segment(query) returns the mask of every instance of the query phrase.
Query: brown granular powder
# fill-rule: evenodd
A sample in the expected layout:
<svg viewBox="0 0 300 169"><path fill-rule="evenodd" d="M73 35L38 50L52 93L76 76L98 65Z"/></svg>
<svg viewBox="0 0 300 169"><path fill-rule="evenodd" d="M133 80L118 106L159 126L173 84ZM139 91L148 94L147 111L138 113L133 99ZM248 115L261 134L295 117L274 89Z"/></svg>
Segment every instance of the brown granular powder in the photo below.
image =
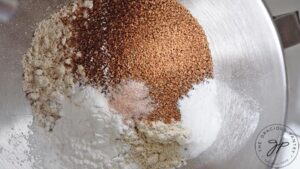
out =
<svg viewBox="0 0 300 169"><path fill-rule="evenodd" d="M115 86L123 80L130 79L143 82L150 88L150 96L159 106L148 116L148 120L153 121L161 120L167 123L180 120L180 113L177 107L177 103L178 99L186 94L193 84L198 83L208 77L212 77L213 68L212 64L212 60L205 33L197 22L186 9L175 0L94 0L93 8L79 7L71 21L73 36L69 44L75 48L74 63L83 67L86 76L89 84L106 87Z"/></svg>

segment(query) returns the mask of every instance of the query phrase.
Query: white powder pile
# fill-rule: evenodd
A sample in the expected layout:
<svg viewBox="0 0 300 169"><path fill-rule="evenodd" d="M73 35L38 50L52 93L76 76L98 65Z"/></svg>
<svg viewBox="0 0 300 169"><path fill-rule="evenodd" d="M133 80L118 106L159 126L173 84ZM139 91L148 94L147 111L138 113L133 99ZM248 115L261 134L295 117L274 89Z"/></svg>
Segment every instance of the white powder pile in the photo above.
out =
<svg viewBox="0 0 300 169"><path fill-rule="evenodd" d="M30 136L31 149L31 153L35 159L35 168L52 169L74 169L78 168L97 169L107 169L111 168L118 169L130 169L134 168L125 161L126 153L130 147L124 143L121 142L121 136L126 130L130 130L123 122L120 116L112 113L109 110L107 101L102 93L91 87L88 86L83 88L77 88L75 93L71 97L71 99L66 99L63 101L62 118L56 122L56 124L52 132L48 132L42 128L33 125L33 135Z"/></svg>
<svg viewBox="0 0 300 169"><path fill-rule="evenodd" d="M193 89L188 92L187 96L180 100L178 104L179 106L182 118L182 125L191 131L191 138L187 146L186 156L190 159L196 158L198 156L212 145L216 139L222 123L220 106L217 103L217 93L215 81L211 79L207 80L207 81L193 86Z"/></svg>
<svg viewBox="0 0 300 169"><path fill-rule="evenodd" d="M122 117L119 114L113 113L104 94L95 88L88 86L83 87L77 87L71 97L64 99L62 105L61 118L56 123L52 133L34 124L32 126L33 134L29 137L30 148L30 152L34 159L34 168L53 169L53 168L72 169L80 168L97 169L161 169L159 168L169 169L177 167L185 164L185 158L182 152L189 136L189 132L180 123L166 124L162 122L154 122L150 125L140 121L126 120L124 124Z"/></svg>

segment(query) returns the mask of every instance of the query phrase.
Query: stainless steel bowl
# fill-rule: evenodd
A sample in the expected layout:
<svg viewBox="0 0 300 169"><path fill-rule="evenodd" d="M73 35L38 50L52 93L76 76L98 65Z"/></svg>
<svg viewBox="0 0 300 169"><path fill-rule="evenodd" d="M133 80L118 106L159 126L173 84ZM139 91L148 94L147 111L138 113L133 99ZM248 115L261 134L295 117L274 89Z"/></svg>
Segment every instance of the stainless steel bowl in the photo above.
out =
<svg viewBox="0 0 300 169"><path fill-rule="evenodd" d="M275 123L283 124L285 119L286 105L286 79L282 48L277 33L270 16L265 6L261 0L182 0L181 2L189 9L203 27L208 37L215 65L216 77L220 79L237 92L246 94L256 100L261 109L260 117L260 121L255 132L238 152L221 161L212 161L203 166L203 162L200 158L189 162L185 168L192 169L205 168L240 169L267 168L256 156L254 146L256 136L261 129L271 124ZM27 150L25 138L29 131L26 126L29 124L31 117L30 105L26 100L22 91L22 67L21 62L22 56L30 45L33 33L36 23L49 15L55 11L68 1L54 0L22 0L19 5L19 9L16 14L15 18L9 22L4 24L0 24L0 98L0 163L1 169L31 169L30 162L26 161Z"/></svg>

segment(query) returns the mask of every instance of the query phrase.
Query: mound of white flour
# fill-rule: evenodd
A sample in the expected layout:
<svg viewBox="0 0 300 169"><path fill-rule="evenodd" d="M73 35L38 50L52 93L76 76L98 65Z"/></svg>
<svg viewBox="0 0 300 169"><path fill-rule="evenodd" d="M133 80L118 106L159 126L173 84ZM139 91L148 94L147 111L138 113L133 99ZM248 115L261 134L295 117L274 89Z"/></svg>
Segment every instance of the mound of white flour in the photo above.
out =
<svg viewBox="0 0 300 169"><path fill-rule="evenodd" d="M75 92L70 99L64 99L61 114L62 118L57 121L52 132L48 132L43 128L33 125L33 130L34 134L30 136L32 153L35 158L35 168L56 169L64 168L65 169L86 168L91 169L106 169L110 168L119 169L134 168L124 159L129 148L129 146L121 142L121 134L130 129L122 123L123 122L120 116L109 111L107 101L102 93L91 87L88 86L83 88L77 88Z"/></svg>

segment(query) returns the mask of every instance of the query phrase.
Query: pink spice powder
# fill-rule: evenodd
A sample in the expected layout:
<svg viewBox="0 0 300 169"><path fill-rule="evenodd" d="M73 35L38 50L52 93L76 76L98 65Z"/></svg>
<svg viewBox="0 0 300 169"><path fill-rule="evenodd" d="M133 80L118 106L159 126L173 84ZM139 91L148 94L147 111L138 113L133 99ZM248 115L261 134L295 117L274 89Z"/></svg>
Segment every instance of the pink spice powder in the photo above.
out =
<svg viewBox="0 0 300 169"><path fill-rule="evenodd" d="M126 118L138 118L147 116L150 113L155 110L155 105L149 95L149 91L148 87L146 87L144 83L131 80L126 81L124 80L114 88L110 89L109 96L109 103L110 107L114 109L116 112L120 114Z"/></svg>

